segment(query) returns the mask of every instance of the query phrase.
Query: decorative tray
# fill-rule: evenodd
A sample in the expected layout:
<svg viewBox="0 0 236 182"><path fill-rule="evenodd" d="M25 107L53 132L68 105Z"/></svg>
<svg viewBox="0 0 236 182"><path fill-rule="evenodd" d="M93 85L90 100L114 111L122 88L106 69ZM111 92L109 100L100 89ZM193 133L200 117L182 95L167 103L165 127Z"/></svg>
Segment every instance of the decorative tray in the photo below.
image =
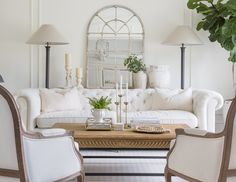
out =
<svg viewBox="0 0 236 182"><path fill-rule="evenodd" d="M161 125L151 125L144 124L136 126L135 131L145 133L160 134L164 133L168 133L171 131L168 129L163 128Z"/></svg>
<svg viewBox="0 0 236 182"><path fill-rule="evenodd" d="M97 122L93 119L95 118L88 118L86 122L86 130L103 131L110 131L112 129L112 125L111 118L104 118L104 122L100 123L102 122Z"/></svg>

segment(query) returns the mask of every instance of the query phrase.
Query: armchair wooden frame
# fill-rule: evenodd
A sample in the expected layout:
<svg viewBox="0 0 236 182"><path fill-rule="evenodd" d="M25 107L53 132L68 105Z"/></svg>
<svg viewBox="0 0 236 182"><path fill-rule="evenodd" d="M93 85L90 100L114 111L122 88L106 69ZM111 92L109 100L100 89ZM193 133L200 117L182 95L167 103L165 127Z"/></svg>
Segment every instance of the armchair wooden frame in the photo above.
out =
<svg viewBox="0 0 236 182"><path fill-rule="evenodd" d="M6 169L0 168L0 176L19 178L21 182L29 182L28 174L27 173L26 168L26 164L24 154L23 141L23 137L25 137L33 139L42 139L55 138L67 136L73 136L73 132L68 131L63 134L64 135L50 136L45 136L40 133L36 132L37 133L31 133L24 131L21 120L20 114L16 103L15 100L11 94L7 89L0 85L0 94L7 102L10 108L13 120L16 150L17 154L18 170ZM62 179L55 181L58 182L66 181L77 178L79 182L83 182L85 174L83 168L83 160L82 156L79 152L74 145L74 150L78 159L80 159L81 163L81 171L75 173Z"/></svg>
<svg viewBox="0 0 236 182"><path fill-rule="evenodd" d="M234 121L236 110L236 98L234 98L228 112L225 126L223 131L219 133L207 133L207 134L203 136L191 134L185 132L184 129L176 129L176 138L178 141L178 136L181 135L200 138L218 138L222 137L226 138L224 140L223 153L219 177L217 182L225 182L227 181L227 177L236 177L236 169L229 169L229 165L231 152L232 139L233 137ZM171 169L168 166L169 157L174 149L177 142L176 141L173 147L172 147L167 156L167 164L165 170L165 177L167 182L171 182L171 177L173 176L177 176L182 178L191 182L200 182L199 180L185 175Z"/></svg>

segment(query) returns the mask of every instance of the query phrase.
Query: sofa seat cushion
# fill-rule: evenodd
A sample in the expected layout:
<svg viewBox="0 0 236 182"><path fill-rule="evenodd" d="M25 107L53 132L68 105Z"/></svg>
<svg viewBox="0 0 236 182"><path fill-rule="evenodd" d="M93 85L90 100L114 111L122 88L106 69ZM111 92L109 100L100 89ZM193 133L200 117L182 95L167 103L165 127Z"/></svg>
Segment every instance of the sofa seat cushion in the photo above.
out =
<svg viewBox="0 0 236 182"><path fill-rule="evenodd" d="M158 120L158 123L165 124L187 124L189 127L194 128L198 126L198 120L196 116L192 113L187 111L177 110L159 110L157 111L148 111L132 112L128 113L128 118L131 120L154 120Z"/></svg>
<svg viewBox="0 0 236 182"><path fill-rule="evenodd" d="M42 113L41 115L36 118L36 123L39 128L49 128L53 126L54 124L59 123L85 123L88 117L92 117L92 115L90 111L88 110L86 111L62 111L46 113ZM116 120L116 116L115 112L111 111L107 111L109 112L106 112L105 117L113 118L112 119L114 123Z"/></svg>

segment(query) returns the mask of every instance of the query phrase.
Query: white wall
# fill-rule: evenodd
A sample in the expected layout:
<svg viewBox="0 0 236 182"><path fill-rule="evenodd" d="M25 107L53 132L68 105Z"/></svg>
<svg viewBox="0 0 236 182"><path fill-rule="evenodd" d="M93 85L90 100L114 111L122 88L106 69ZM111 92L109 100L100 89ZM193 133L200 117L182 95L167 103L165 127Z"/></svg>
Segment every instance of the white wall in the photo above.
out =
<svg viewBox="0 0 236 182"><path fill-rule="evenodd" d="M194 13L193 17L191 11L186 8L186 0L179 1L173 0L72 0L0 0L1 4L0 9L1 14L0 19L1 26L0 31L0 73L5 78L6 86L12 90L16 90L27 87L42 87L44 84L44 71L45 49L46 48L26 45L25 43L33 31L34 31L42 24L47 23L54 24L68 40L71 44L63 46L53 46L51 49L51 65L50 86L55 87L64 86L64 52L70 52L72 56L74 67L79 66L86 67L86 30L89 20L96 11L101 8L108 5L117 4L126 6L132 9L139 15L143 22L145 30L145 61L147 65L154 64L169 64L172 78L171 83L172 87L179 87L180 78L180 51L178 47L170 47L161 44L177 25L186 24L194 26L199 19ZM233 95L233 91L231 84L230 65L227 61L227 53L216 44L209 43L206 32L197 32L201 39L205 42L204 46L187 48L186 57L186 85L195 87L212 89L220 92L227 98Z"/></svg>

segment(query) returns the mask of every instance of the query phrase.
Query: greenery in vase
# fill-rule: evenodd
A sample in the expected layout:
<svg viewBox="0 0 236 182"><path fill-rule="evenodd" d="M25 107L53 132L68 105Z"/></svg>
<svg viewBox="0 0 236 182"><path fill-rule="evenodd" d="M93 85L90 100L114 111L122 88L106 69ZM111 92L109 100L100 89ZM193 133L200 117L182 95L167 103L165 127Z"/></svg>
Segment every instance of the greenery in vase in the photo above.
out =
<svg viewBox="0 0 236 182"><path fill-rule="evenodd" d="M197 30L201 30L202 29L206 31L209 31L210 35L209 36L209 40L213 42L217 41L224 49L230 52L230 56L228 60L234 63L236 62L236 0L188 0L188 4L187 4L189 9L196 9L197 13L201 14L204 18L199 22L197 26Z"/></svg>
<svg viewBox="0 0 236 182"><path fill-rule="evenodd" d="M145 73L146 69L146 65L143 63L142 59L138 58L136 55L132 55L130 56L124 60L124 66L126 66L129 71L133 73L138 73L140 71L144 71Z"/></svg>
<svg viewBox="0 0 236 182"><path fill-rule="evenodd" d="M106 109L110 110L109 104L110 106L111 102L111 98L105 97L101 96L103 97L98 98L92 97L94 98L87 98L89 99L89 103L93 108L94 109Z"/></svg>

